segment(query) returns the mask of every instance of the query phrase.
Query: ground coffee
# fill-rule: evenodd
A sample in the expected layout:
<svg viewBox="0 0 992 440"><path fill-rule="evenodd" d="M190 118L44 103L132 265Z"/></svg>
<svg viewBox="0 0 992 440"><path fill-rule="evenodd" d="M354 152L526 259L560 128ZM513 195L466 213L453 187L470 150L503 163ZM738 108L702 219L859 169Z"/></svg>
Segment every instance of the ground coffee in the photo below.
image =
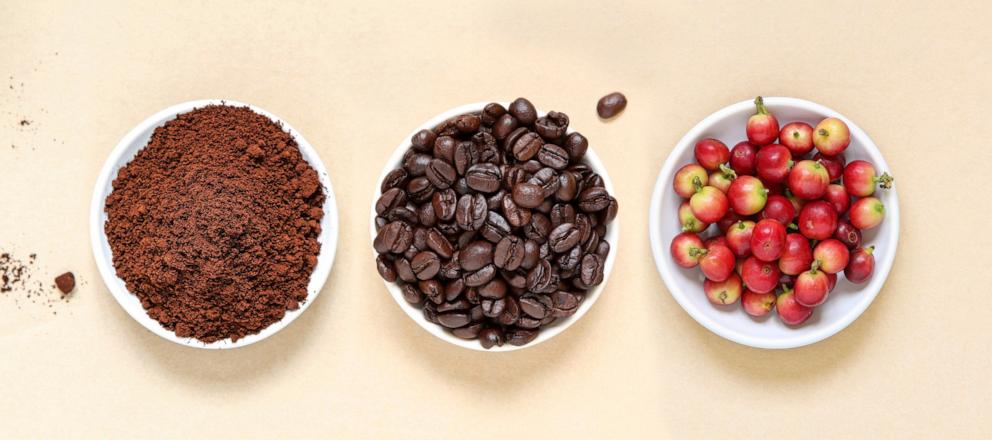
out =
<svg viewBox="0 0 992 440"><path fill-rule="evenodd" d="M308 281L318 259L320 224L325 196L314 169L305 162L293 137L268 118L243 107L213 105L186 113L156 129L147 146L127 165L120 169L105 207L108 218L105 227L116 271L152 318L181 337L192 337L207 343L228 338L235 340L258 332L282 318L287 310L295 310L306 298Z"/></svg>

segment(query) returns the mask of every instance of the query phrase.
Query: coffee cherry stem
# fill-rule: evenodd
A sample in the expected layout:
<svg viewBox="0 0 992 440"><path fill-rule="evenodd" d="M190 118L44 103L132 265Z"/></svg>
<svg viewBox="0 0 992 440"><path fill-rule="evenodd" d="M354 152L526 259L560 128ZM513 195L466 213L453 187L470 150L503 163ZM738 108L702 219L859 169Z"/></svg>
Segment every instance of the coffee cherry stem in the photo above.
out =
<svg viewBox="0 0 992 440"><path fill-rule="evenodd" d="M820 264L819 260L815 260L812 264L810 269L810 273L815 275L817 272L820 266Z"/></svg>
<svg viewBox="0 0 992 440"><path fill-rule="evenodd" d="M890 189L892 186L892 182L894 181L894 177L893 177L887 173L883 173L882 175L875 178L875 181L880 184L881 188Z"/></svg>
<svg viewBox="0 0 992 440"><path fill-rule="evenodd" d="M735 171L731 168L723 164L722 163L719 167L719 168L722 174L726 177L731 180L736 179L737 175Z"/></svg>
<svg viewBox="0 0 992 440"><path fill-rule="evenodd" d="M875 247L876 246L872 245L865 248L864 249L865 252L870 255L873 254Z"/></svg>
<svg viewBox="0 0 992 440"><path fill-rule="evenodd" d="M757 96L754 101L756 107L757 113L757 114L762 115L767 115L768 113L767 109L764 104L763 102L763 98L761 96Z"/></svg>
<svg viewBox="0 0 992 440"><path fill-rule="evenodd" d="M797 227L799 226L794 223L789 223L787 226L788 229L794 231L800 229Z"/></svg>
<svg viewBox="0 0 992 440"><path fill-rule="evenodd" d="M692 247L689 251L689 256L691 257L704 256L708 253L708 249L702 248Z"/></svg>
<svg viewBox="0 0 992 440"><path fill-rule="evenodd" d="M695 190L697 192L701 190L703 186L700 178L697 176L698 177L693 177L692 183Z"/></svg>

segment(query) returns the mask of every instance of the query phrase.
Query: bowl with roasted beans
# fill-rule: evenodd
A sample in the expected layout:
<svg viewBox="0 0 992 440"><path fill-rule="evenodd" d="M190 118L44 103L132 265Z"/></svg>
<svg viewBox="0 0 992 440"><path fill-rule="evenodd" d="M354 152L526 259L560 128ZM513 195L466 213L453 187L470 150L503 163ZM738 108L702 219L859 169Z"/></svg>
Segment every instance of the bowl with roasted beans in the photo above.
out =
<svg viewBox="0 0 992 440"><path fill-rule="evenodd" d="M558 335L586 314L601 294L613 266L619 234L618 205L609 176L584 136L570 128L567 114L554 111L543 113L525 98L508 103L476 103L456 107L433 117L404 138L384 167L372 201L370 226L373 254L378 271L395 302L417 324L431 334L453 344L474 350L509 351L539 344Z"/></svg>

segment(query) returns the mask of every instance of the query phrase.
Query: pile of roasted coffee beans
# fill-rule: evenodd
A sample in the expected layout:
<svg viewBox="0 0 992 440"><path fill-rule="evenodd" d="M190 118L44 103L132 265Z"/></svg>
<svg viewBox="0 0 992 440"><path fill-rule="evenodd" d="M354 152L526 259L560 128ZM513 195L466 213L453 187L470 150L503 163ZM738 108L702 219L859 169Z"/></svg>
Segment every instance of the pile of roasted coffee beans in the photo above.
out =
<svg viewBox="0 0 992 440"><path fill-rule="evenodd" d="M498 103L487 104L481 112L460 115L414 135L401 167L390 172L381 183L381 195L375 204L377 236L374 240L378 271L386 281L398 283L407 302L421 306L426 320L450 330L457 338L478 339L483 347L527 344L537 336L541 328L576 313L588 289L603 282L605 262L611 246L604 240L608 224L617 216L618 204L605 188L603 179L582 160L588 148L587 138L576 132L568 133L569 116L553 111L541 117L532 103L520 97L506 108Z"/></svg>

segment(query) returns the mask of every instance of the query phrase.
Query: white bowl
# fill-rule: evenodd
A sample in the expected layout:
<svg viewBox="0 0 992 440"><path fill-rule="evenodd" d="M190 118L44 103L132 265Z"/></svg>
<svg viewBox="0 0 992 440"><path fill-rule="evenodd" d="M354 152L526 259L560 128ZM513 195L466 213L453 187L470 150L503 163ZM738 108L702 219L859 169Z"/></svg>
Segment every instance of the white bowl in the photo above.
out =
<svg viewBox="0 0 992 440"><path fill-rule="evenodd" d="M753 347L775 349L799 347L823 340L845 328L861 315L872 302L885 282L894 261L899 235L899 211L896 188L875 192L886 208L886 218L878 228L863 232L864 245L876 245L874 253L876 264L874 273L868 283L859 285L848 282L840 273L837 284L825 304L816 308L810 319L799 327L788 327L775 317L752 318L743 311L739 304L719 307L711 304L703 293L702 276L698 268L685 269L675 264L670 254L671 239L681 231L676 212L681 200L672 190L672 180L675 171L684 164L694 162L694 145L699 140L710 137L719 139L731 147L746 137L744 128L747 120L754 112L754 101L748 100L725 107L702 120L681 139L667 159L656 182L649 213L649 232L652 249L659 273L676 301L698 322L711 331L727 339ZM880 172L890 170L878 148L860 127L835 111L816 103L789 97L764 98L765 104L782 125L794 121L804 121L814 126L825 117L837 117L847 124L851 133L851 143L844 154L848 162L860 159L873 163Z"/></svg>
<svg viewBox="0 0 992 440"><path fill-rule="evenodd" d="M100 274L115 299L130 316L150 331L163 338L176 343L192 347L211 349L228 349L246 346L262 340L278 332L302 314L313 302L326 281L332 267L337 246L338 220L335 196L328 174L317 153L301 134L284 121L272 114L257 107L229 100L212 99L186 102L169 107L149 117L132 129L116 146L103 166L96 183L91 203L90 218L92 248ZM321 222L320 247L317 264L309 280L307 300L296 311L288 311L282 319L259 332L242 338L235 342L228 339L207 343L191 338L181 338L148 315L137 297L128 291L123 280L118 277L113 266L112 255L104 230L107 215L104 210L106 197L112 192L112 184L120 168L127 164L148 142L155 129L183 113L212 104L248 107L255 112L265 116L278 123L293 136L299 146L303 158L317 171L319 180L325 192L324 216Z"/></svg>
<svg viewBox="0 0 992 440"><path fill-rule="evenodd" d="M401 289L397 284L384 281L387 289L395 301L406 314L422 328L432 335L457 346L474 350L492 352L506 352L535 346L560 334L586 314L599 297L607 282L616 257L619 237L619 226L620 214L609 224L605 238L611 249L605 263L603 282L587 291L585 298L576 313L569 317L560 319L551 325L542 327L537 337L529 343L522 346L506 344L486 349L481 346L478 340L467 340L458 338L441 326L425 320L421 307L412 305L403 298ZM453 117L468 113L481 111L488 102L478 102L453 108L437 115L412 131L402 139L383 169L377 181L370 209L370 229L371 241L376 237L375 219L377 215L375 211L375 204L381 194L380 185L388 173L401 165L403 157L409 147L412 136L421 130L432 128ZM602 177L606 188L611 195L615 195L613 185L603 164L590 146L585 156L586 163ZM373 260L379 256L369 242ZM547 113L538 110L538 116L543 116ZM569 126L568 133L575 131ZM503 102L504 108L510 104Z"/></svg>

